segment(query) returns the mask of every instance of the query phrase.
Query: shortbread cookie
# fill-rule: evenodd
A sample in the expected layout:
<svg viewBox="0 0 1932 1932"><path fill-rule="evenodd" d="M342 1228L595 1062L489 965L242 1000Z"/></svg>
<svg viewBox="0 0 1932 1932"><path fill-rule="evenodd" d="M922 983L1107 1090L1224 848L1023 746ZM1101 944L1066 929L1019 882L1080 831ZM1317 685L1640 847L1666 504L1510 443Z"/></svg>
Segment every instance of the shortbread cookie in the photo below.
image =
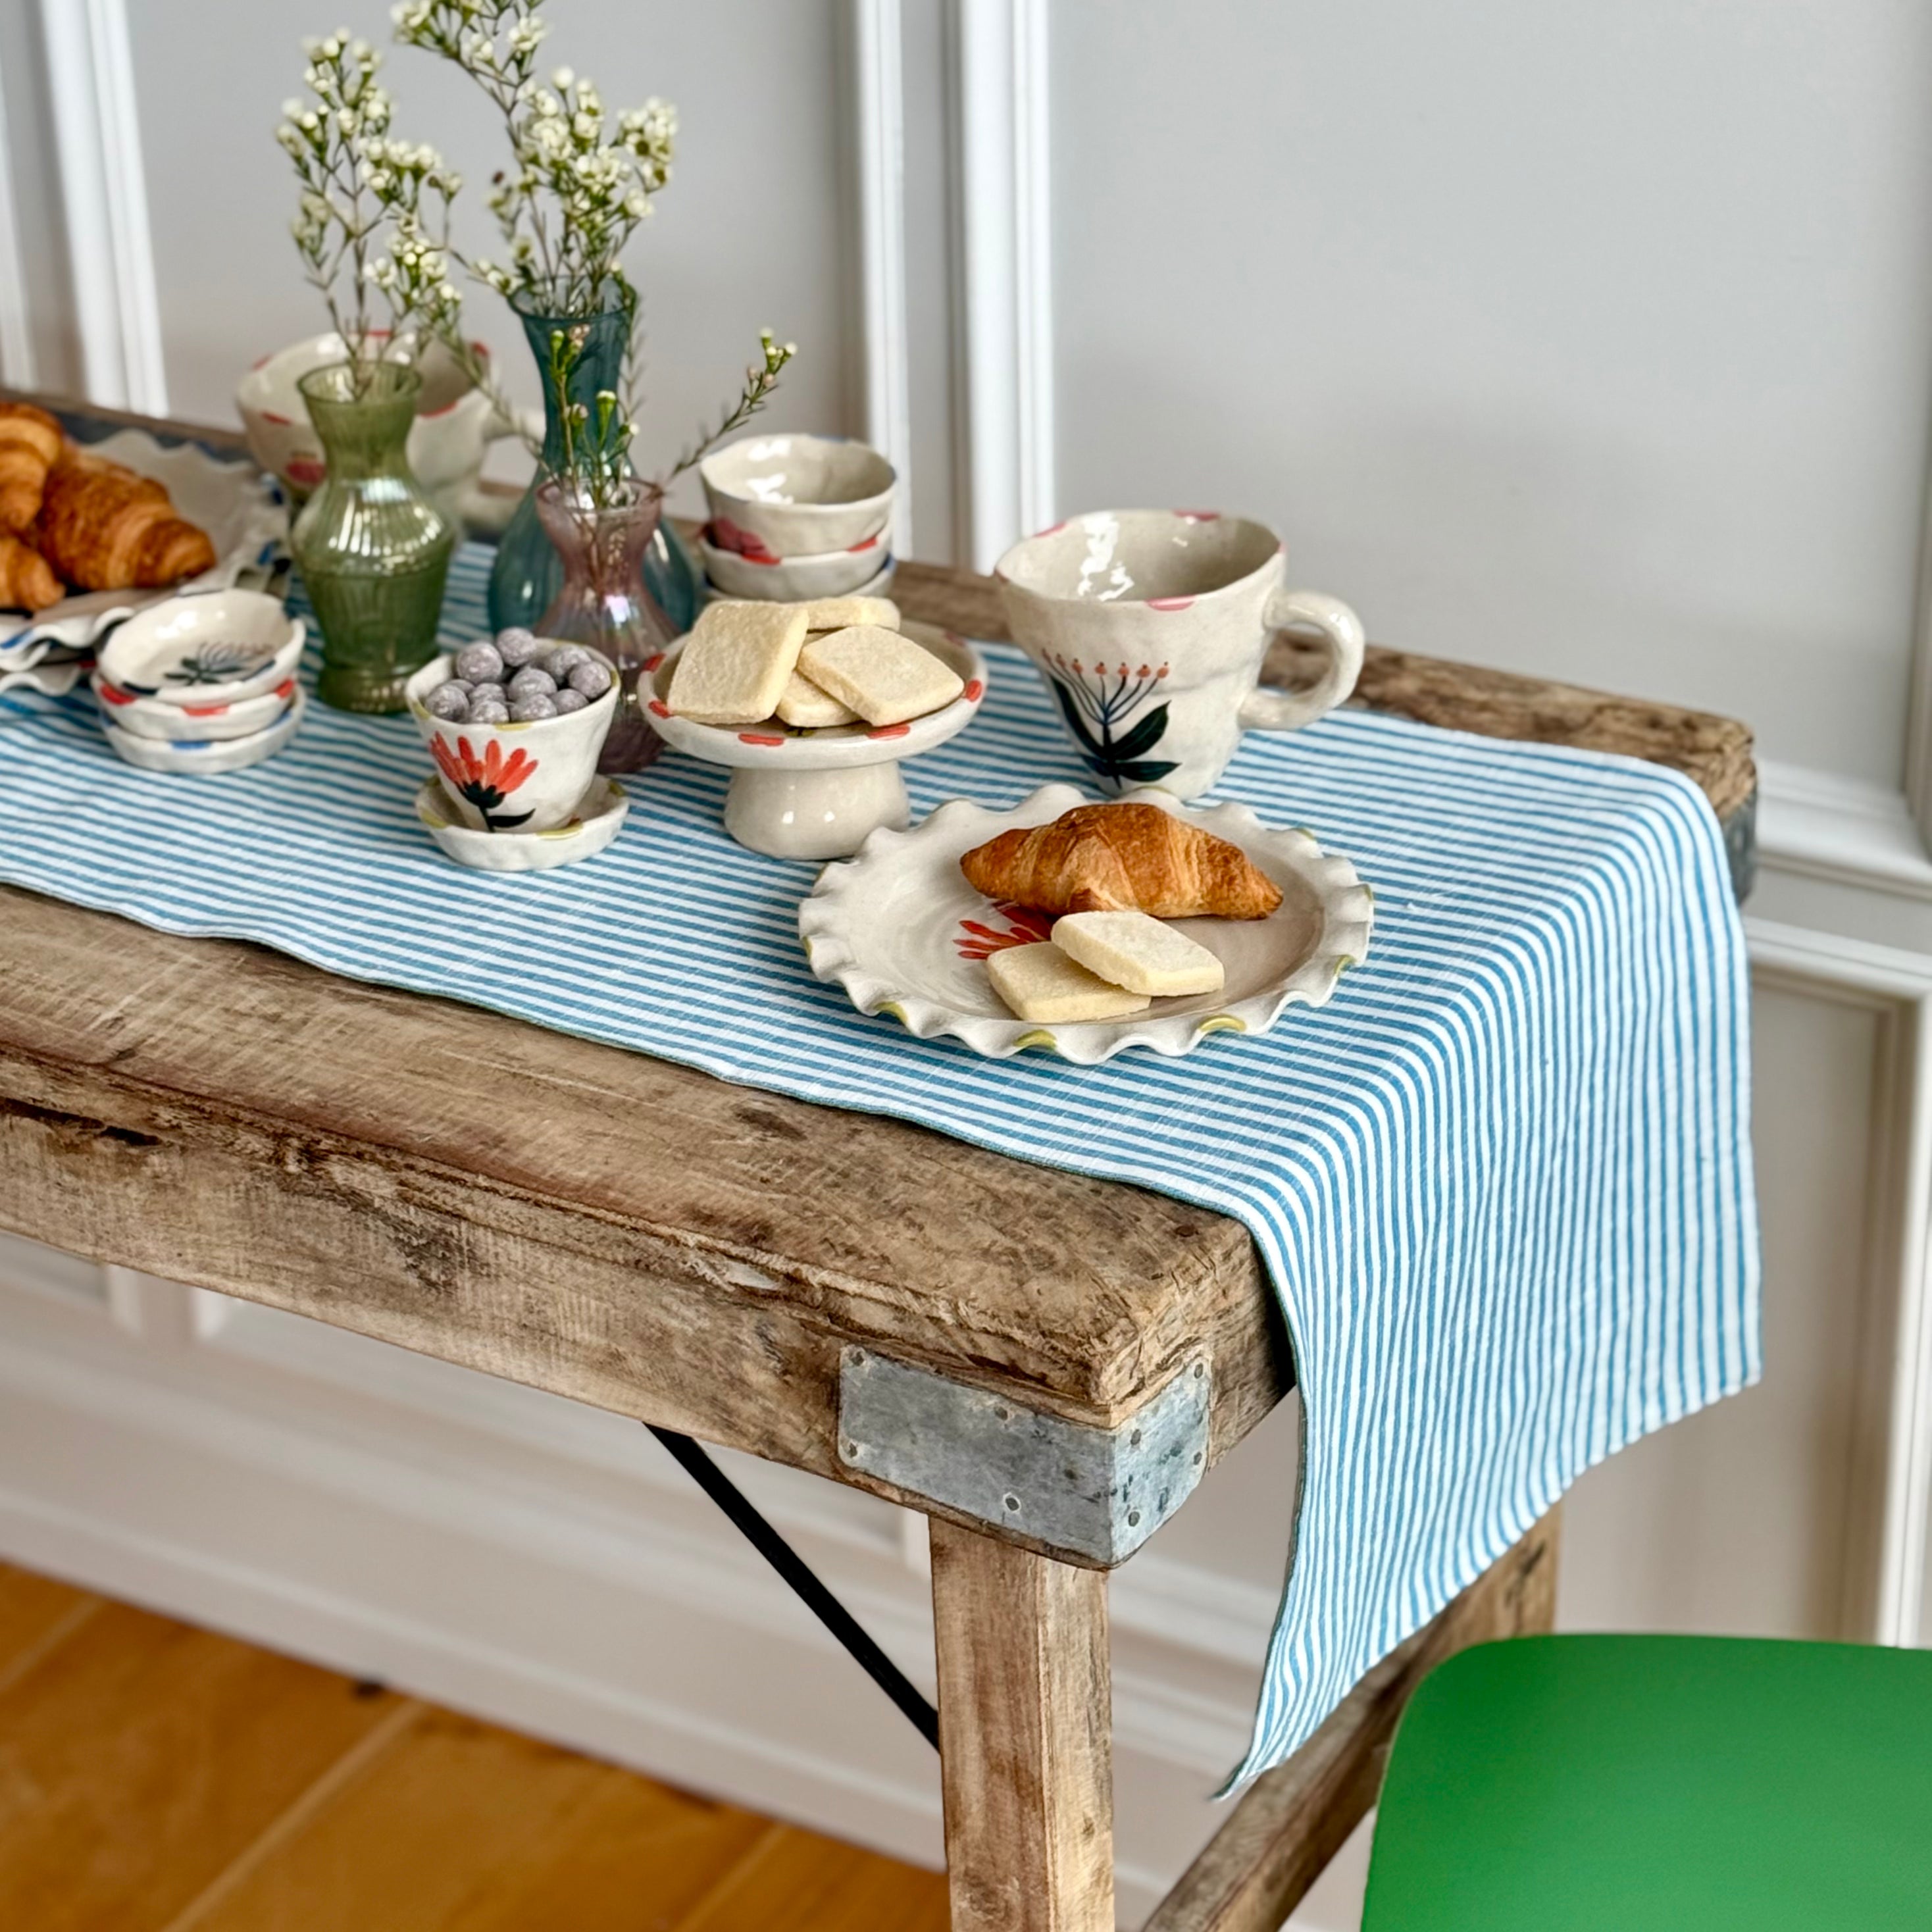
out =
<svg viewBox="0 0 1932 1932"><path fill-rule="evenodd" d="M1171 926L1138 910L1078 912L1057 919L1052 930L1052 944L1104 980L1134 992L1158 997L1210 993L1222 989L1225 978L1223 964L1213 952Z"/></svg>
<svg viewBox="0 0 1932 1932"><path fill-rule="evenodd" d="M1022 1020L1048 1024L1114 1018L1142 1010L1150 1004L1149 996L1112 986L1086 969L1054 946L1036 942L992 952L986 962L990 981L1001 1000Z"/></svg>
<svg viewBox="0 0 1932 1932"><path fill-rule="evenodd" d="M770 718L794 670L807 630L804 606L724 600L706 608L679 657L670 704L674 712L698 722L716 724L752 724Z"/></svg>
<svg viewBox="0 0 1932 1932"><path fill-rule="evenodd" d="M932 653L896 631L866 624L808 638L797 666L810 680L844 704L874 727L893 724L925 715L953 701L964 689L963 680Z"/></svg>
<svg viewBox="0 0 1932 1932"><path fill-rule="evenodd" d="M863 596L848 596L812 600L806 604L808 631L828 631L868 624L895 631L900 628L901 616L897 605L889 598Z"/></svg>
<svg viewBox="0 0 1932 1932"><path fill-rule="evenodd" d="M818 728L848 724L857 722L857 714L794 670L776 706L776 716L783 722L797 728Z"/></svg>

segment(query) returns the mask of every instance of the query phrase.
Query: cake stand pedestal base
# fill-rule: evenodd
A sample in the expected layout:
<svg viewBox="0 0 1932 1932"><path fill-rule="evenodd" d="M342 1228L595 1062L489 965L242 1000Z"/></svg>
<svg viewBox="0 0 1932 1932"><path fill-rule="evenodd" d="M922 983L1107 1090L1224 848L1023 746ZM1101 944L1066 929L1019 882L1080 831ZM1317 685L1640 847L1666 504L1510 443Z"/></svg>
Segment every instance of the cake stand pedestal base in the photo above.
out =
<svg viewBox="0 0 1932 1932"><path fill-rule="evenodd" d="M881 826L903 830L910 821L910 802L897 761L891 760L842 769L796 770L742 767L734 771L724 803L724 819L728 832L742 845L770 856L795 860L826 860L851 856L871 832Z"/></svg>

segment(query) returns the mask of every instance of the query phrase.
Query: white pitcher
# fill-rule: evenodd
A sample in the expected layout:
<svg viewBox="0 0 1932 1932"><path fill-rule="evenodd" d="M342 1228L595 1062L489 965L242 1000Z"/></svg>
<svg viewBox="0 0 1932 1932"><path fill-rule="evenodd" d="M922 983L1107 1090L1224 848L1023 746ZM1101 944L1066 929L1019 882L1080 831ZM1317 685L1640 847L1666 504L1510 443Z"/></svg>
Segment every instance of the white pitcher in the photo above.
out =
<svg viewBox="0 0 1932 1932"><path fill-rule="evenodd" d="M424 380L423 400L406 445L410 467L440 511L462 530L499 532L518 499L514 493L484 494L479 484L488 444L518 433L519 425L500 412L445 346L433 343L417 364ZM295 501L305 499L326 472L323 452L296 385L313 369L346 358L343 338L332 332L306 338L262 358L242 378L236 394L250 450L259 464L279 478ZM523 428L542 435L542 412L532 411ZM411 346L400 342L390 352L396 360L410 360ZM488 350L478 343L472 346L487 360Z"/></svg>

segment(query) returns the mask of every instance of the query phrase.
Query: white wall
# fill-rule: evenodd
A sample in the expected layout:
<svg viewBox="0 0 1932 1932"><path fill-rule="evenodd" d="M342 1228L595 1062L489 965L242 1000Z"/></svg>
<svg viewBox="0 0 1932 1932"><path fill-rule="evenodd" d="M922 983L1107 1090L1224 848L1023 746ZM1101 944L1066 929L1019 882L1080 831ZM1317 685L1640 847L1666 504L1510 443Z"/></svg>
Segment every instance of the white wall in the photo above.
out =
<svg viewBox="0 0 1932 1932"><path fill-rule="evenodd" d="M1676 0L1578 8L1510 0L1460 4L1059 0L1052 10L1062 505L1204 501L1261 513L1288 533L1294 572L1360 602L1372 634L1426 650L1750 715L1772 755L1897 784L1932 382L1932 122L1924 110L1932 12L1887 0L1790 0L1779 6L1688 6Z"/></svg>
<svg viewBox="0 0 1932 1932"><path fill-rule="evenodd" d="M1380 639L1746 716L1766 748L1765 877L1751 908L1757 984L1755 1127L1766 1220L1767 1375L1763 1385L1586 1476L1568 1504L1561 1609L1568 1624L1923 1639L1932 1364L1923 1293L1932 1136L1932 868L1915 815L1916 609L1932 356L1932 119L1920 110L1932 12L1899 0L1554 8L1523 1L1056 2L1044 34L1048 155L1014 156L1038 0L734 0L703 8L574 0L553 44L618 99L658 92L683 111L682 160L638 260L653 319L652 439L666 449L728 388L763 322L806 349L771 421L864 430L868 370L904 358L915 550L935 556L1011 536L970 517L1052 476L1058 513L1107 502L1213 502L1268 517L1286 532L1298 576L1354 600ZM14 1248L0 1258L0 1550L880 1844L936 1857L936 1790L924 1752L632 1426L295 1322ZM287 0L140 0L128 6L167 394L182 414L226 421L233 376L265 347L316 326L283 232L287 188L268 131L315 18ZM1238 1749L1282 1564L1294 1418L1284 1410L1114 1582L1124 1910L1142 1910L1216 1821L1204 1795ZM931 1668L919 1538L884 1505L784 1472L749 1468L746 1480L916 1674ZM37 7L0 9L0 69L40 380L82 380ZM906 335L868 336L850 68L857 14L902 29ZM958 248L964 203L1022 264L1029 195L1051 209L1050 310L971 310ZM481 178L488 126L425 57L397 50L390 67L402 114ZM962 102L962 45L1014 80L1003 113ZM521 351L482 295L472 315L520 371ZM1346 1922L1345 1881L1304 1922ZM351 4L350 22L383 33L384 9Z"/></svg>

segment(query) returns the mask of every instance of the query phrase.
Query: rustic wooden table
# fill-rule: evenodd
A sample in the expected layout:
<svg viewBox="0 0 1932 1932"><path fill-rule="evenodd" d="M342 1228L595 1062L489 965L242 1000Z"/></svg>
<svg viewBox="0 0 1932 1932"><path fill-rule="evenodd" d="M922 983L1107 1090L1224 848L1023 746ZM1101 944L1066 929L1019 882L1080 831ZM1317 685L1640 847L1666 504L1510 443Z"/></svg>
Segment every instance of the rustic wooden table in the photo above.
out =
<svg viewBox="0 0 1932 1932"><path fill-rule="evenodd" d="M1132 1187L1022 1164L892 1120L822 1109L459 1005L337 978L251 945L182 939L34 894L0 888L0 1226L59 1247L279 1307L869 1490L930 1516L946 1844L956 1932L1102 1932L1114 1924L1106 1573L1138 1544L1119 1498L1163 1482L1178 1498L1282 1397L1293 1372L1274 1295L1246 1229L1228 1219ZM1293 1761L1256 1782L1149 1923L1155 1932L1257 1932L1278 1924L1372 1802L1383 1752L1406 1695L1434 1662L1468 1643L1550 1624L1556 1528L1549 1520L1366 1680ZM1677 766L1704 788L1726 824L1740 881L1748 878L1753 779L1749 734L1730 722L1388 651L1372 651L1360 694L1367 703L1474 731L1622 751ZM907 562L895 590L906 612L986 639L1006 634L990 579ZM1169 1418L1162 1468L1144 1466L1137 1419ZM232 434L151 425L227 448Z"/></svg>

